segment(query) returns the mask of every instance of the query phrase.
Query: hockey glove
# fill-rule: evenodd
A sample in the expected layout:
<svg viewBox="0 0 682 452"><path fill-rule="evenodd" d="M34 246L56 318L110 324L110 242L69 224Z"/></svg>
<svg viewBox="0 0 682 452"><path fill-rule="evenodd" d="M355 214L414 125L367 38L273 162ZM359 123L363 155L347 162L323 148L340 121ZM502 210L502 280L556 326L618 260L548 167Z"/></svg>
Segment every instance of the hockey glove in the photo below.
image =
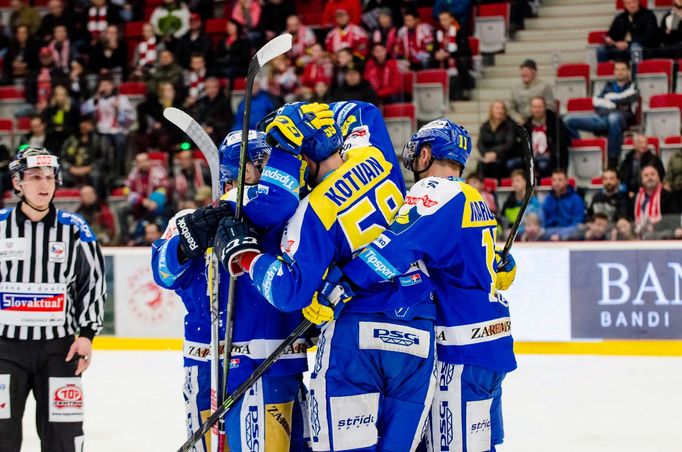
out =
<svg viewBox="0 0 682 452"><path fill-rule="evenodd" d="M311 304L302 310L304 317L312 323L321 326L327 322L337 318L345 305L354 295L349 283L340 280L343 274L337 267L333 267L329 272L321 288L313 297Z"/></svg>
<svg viewBox="0 0 682 452"><path fill-rule="evenodd" d="M312 137L321 130L334 134L334 124L333 113L326 104L299 102L285 105L271 123L266 128L268 143L296 155L300 153L302 144L306 138Z"/></svg>
<svg viewBox="0 0 682 452"><path fill-rule="evenodd" d="M501 267L501 260L502 250L496 250L496 256L495 258L498 265L495 288L498 290L507 290L512 284L515 278L516 272L516 262L511 254L507 254L507 262Z"/></svg>
<svg viewBox="0 0 682 452"><path fill-rule="evenodd" d="M176 224L179 234L180 246L184 256L191 259L202 256L206 250L213 242L216 230L221 219L232 214L227 203L225 202L216 207L210 206L200 208L192 212L177 219Z"/></svg>
<svg viewBox="0 0 682 452"><path fill-rule="evenodd" d="M254 227L246 220L237 220L233 216L229 216L220 221L216 234L214 248L214 252L226 270L233 276L240 276L253 260L258 255L262 252L258 242L258 235Z"/></svg>

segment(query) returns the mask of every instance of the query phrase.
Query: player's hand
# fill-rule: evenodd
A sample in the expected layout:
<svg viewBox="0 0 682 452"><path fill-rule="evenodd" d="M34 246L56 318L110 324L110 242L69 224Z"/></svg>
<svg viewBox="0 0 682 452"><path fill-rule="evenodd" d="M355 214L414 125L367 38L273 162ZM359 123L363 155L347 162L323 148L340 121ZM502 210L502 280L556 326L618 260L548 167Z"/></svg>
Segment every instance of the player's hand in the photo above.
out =
<svg viewBox="0 0 682 452"><path fill-rule="evenodd" d="M225 202L216 207L210 206L197 209L193 212L185 215L177 219L176 223L179 234L180 246L184 255L188 258L194 258L202 256L206 250L213 242L216 230L221 219L232 215L231 211L226 202Z"/></svg>
<svg viewBox="0 0 682 452"><path fill-rule="evenodd" d="M333 113L326 104L298 102L284 106L270 124L266 127L267 141L271 144L296 155L300 153L304 140L313 136L321 130L330 135L335 134Z"/></svg>
<svg viewBox="0 0 682 452"><path fill-rule="evenodd" d="M91 340L85 337L78 337L71 346L65 359L66 363L77 357L78 363L75 373L76 376L81 375L90 365L92 353L92 344Z"/></svg>
<svg viewBox="0 0 682 452"><path fill-rule="evenodd" d="M347 282L341 280L343 274L337 267L333 267L328 273L322 287L313 297L311 304L302 310L304 317L312 323L320 326L338 317L346 303L351 300L354 294L350 286Z"/></svg>
<svg viewBox="0 0 682 452"><path fill-rule="evenodd" d="M214 247L214 252L226 270L233 276L240 276L248 267L245 262L250 263L254 257L261 253L261 249L258 240L258 234L254 227L246 220L237 220L232 216L228 216L221 220L218 226L216 233Z"/></svg>
<svg viewBox="0 0 682 452"><path fill-rule="evenodd" d="M501 260L502 250L496 250L496 261L498 265L497 269L496 284L495 286L497 290L506 290L511 286L515 278L516 272L516 264L512 255L508 253L506 263L502 265Z"/></svg>

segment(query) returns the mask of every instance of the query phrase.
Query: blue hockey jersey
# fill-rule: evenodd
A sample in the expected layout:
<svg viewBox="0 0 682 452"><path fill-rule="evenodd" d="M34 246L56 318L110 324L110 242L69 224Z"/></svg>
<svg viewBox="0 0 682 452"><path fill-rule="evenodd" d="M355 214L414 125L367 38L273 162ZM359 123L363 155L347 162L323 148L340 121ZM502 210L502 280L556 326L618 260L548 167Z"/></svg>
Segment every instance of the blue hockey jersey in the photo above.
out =
<svg viewBox="0 0 682 452"><path fill-rule="evenodd" d="M152 252L152 265L155 281L162 287L176 291L186 306L184 355L186 365L208 361L211 325L205 261L200 257L180 264L178 257L179 235L171 226L162 239L155 242ZM247 276L238 277L233 321L233 337L231 370L229 376L228 391L232 390L248 377L252 372L295 328L302 319L301 313L283 313L264 301ZM263 233L262 244L265 249L274 251L278 249L283 226L294 212L299 202L299 193L301 189L301 160L283 151L274 148L257 185L246 188L244 195L244 214ZM290 375L304 372L306 368L306 339L300 339L270 368L269 375ZM229 280L229 274L220 266L220 318L224 319ZM227 194L227 200L234 206L236 199L236 188ZM224 325L220 324L221 337L224 337Z"/></svg>
<svg viewBox="0 0 682 452"><path fill-rule="evenodd" d="M508 305L495 290L496 269L495 246L496 221L479 192L459 179L430 177L417 182L406 195L405 202L390 227L359 254L357 258L343 268L343 272L359 287L370 287L403 273L416 261L422 260L426 266L435 289L437 305L436 332L439 360L451 363L477 365L501 372L507 372L516 368Z"/></svg>

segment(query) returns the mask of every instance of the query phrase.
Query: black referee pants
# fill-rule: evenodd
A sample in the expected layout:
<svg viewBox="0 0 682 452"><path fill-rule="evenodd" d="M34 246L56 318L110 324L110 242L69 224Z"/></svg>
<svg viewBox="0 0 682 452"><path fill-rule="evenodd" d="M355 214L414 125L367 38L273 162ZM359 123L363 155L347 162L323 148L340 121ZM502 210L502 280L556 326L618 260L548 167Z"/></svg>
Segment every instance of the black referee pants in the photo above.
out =
<svg viewBox="0 0 682 452"><path fill-rule="evenodd" d="M28 395L31 390L36 401L36 422L38 434L41 440L41 452L81 452L83 441L82 416L82 407L83 399L80 387L80 378L74 375L78 360L74 359L70 362L65 362L65 358L74 339L72 336L59 339L47 340L11 340L0 338L0 452L19 452L22 440L22 420ZM5 403L9 392L9 411Z"/></svg>

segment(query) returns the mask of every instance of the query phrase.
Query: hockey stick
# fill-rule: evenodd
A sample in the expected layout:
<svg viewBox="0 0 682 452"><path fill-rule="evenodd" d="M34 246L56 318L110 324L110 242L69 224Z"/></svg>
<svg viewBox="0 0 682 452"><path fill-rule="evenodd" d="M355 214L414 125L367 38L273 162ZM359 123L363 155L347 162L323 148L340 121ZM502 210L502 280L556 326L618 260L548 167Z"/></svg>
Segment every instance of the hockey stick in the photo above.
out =
<svg viewBox="0 0 682 452"><path fill-rule="evenodd" d="M530 137L528 133L523 125L517 125L518 132L525 141L524 164L526 172L526 186L523 200L516 218L513 224L502 251L499 267L506 265L510 250L515 240L521 223L526 210L531 199L536 185L532 144Z"/></svg>
<svg viewBox="0 0 682 452"><path fill-rule="evenodd" d="M214 412L217 408L218 400L222 400L221 391L223 387L220 381L220 363L218 357L220 356L219 315L219 266L217 258L210 247L205 254L207 274L207 294L209 298L209 302L211 317L211 341L210 345L211 361L211 407ZM212 192L212 197L214 201L219 199L222 194L222 189L219 182L219 155L216 145L205 130L191 117L183 111L173 107L165 108L163 113L165 118L186 133L197 146L207 160L211 176ZM224 430L218 429L212 430L212 449L217 450L224 442Z"/></svg>

